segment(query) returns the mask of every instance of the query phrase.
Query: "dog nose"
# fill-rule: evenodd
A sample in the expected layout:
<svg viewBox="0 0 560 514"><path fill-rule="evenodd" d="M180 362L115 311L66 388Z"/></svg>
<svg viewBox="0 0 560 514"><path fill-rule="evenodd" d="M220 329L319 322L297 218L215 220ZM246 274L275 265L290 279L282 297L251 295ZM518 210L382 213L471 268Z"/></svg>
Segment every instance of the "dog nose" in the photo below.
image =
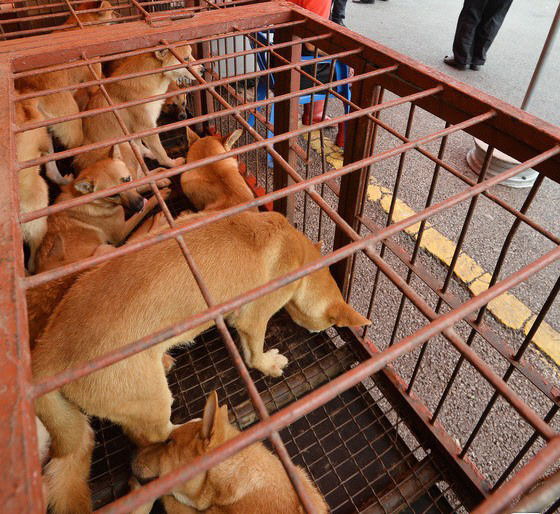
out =
<svg viewBox="0 0 560 514"><path fill-rule="evenodd" d="M187 116L185 112L179 112L178 117L179 120L186 120L187 118Z"/></svg>
<svg viewBox="0 0 560 514"><path fill-rule="evenodd" d="M145 202L143 197L139 196L140 197L135 198L130 208L136 212L139 212L143 210Z"/></svg>

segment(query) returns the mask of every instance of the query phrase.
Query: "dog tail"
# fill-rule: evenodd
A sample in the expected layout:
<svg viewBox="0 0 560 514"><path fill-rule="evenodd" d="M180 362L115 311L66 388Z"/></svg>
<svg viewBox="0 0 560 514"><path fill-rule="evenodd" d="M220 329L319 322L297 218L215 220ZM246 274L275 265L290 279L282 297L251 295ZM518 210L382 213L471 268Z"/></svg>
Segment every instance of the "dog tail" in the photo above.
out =
<svg viewBox="0 0 560 514"><path fill-rule="evenodd" d="M93 511L91 496L88 484L91 458L94 444L94 437L93 432L86 419L87 428L83 433L82 440L79 447L73 452L63 457L56 457L51 459L46 466L44 476L44 482L47 493L47 500L50 510L54 514L87 514Z"/></svg>
<svg viewBox="0 0 560 514"><path fill-rule="evenodd" d="M61 458L67 455L75 453L81 446L87 431L91 430L86 416L81 412L77 406L66 399L60 391L54 391L36 398L34 404L36 413L47 429L51 437L51 449L50 453L52 457Z"/></svg>

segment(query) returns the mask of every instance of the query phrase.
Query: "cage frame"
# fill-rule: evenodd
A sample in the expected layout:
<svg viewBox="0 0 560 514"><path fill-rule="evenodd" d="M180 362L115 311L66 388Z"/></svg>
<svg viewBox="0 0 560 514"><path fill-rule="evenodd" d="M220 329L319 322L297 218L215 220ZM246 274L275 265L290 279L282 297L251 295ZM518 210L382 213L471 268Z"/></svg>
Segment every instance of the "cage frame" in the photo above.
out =
<svg viewBox="0 0 560 514"><path fill-rule="evenodd" d="M488 492L474 469L419 401L414 399L396 374L384 366L404 353L427 342L431 336L442 332L467 360L500 392L549 444L521 473L488 498L482 507L494 512L523 492L560 456L560 437L513 392L452 330L452 325L560 257L559 247L507 278L494 281L489 289L441 316L429 309L408 285L370 247L376 240L390 245L390 237L412 225L480 194L491 197L488 188L529 167L560 183L560 129L437 72L380 45L283 1L236 7L235 18L229 8L176 18L165 12L121 25L118 36L110 27L87 27L57 34L49 41L51 48L45 55L43 36L6 42L0 49L3 112L11 124L3 127L2 152L7 187L0 190L0 216L10 222L0 225L0 254L5 256L0 292L3 308L2 331L6 334L1 351L14 357L3 364L2 383L6 391L0 416L15 421L0 427L2 441L12 441L9 452L3 451L9 473L4 505L22 511L38 511L41 501L40 474L37 467L32 398L100 368L213 317L245 381L262 421L197 461L101 509L100 512L125 512L216 463L251 443L269 436L308 510L312 512L276 432L291 420L310 411L375 372L384 392L417 430L446 455L455 472L464 479L473 505L487 498ZM248 34L268 25L278 27L275 48L267 50L292 63L277 69L275 98L238 107L227 106L225 111L208 113L172 126L185 127L229 113L242 119L239 112L278 102L274 136L228 152L219 158L239 155L254 148L265 148L275 159L275 191L244 204L209 216L202 221L166 231L164 235L32 277L25 277L19 223L147 183L159 194L154 180L170 177L201 165L201 161L153 174L119 186L18 217L16 170L91 149L133 139L138 133L18 164L15 158L15 134L23 130L53 124L52 120L22 127L15 126L14 103L17 99L12 80L39 66L68 66L95 63L98 56L159 47L173 50L175 41L184 41L184 33L201 48L200 64L213 60L203 47L220 33ZM274 201L276 209L289 215L289 196L301 190L320 205L321 197L311 188L341 177L339 212L322 205L337 226L334 251L316 262L224 304L214 306L208 294L209 311L117 351L91 365L33 384L31 378L24 290L176 236L238 212ZM328 264L343 292L348 292L352 256L362 250L431 321L424 329L380 353L366 335L344 330L346 336L359 341L372 355L367 361L277 413L268 415L225 326L223 315L231 309ZM357 223L367 223L354 199L363 197L369 166L376 161L420 147L424 143L461 129L494 145L523 163L502 175L474 183L467 190L387 227L372 227L371 236L363 237L356 232ZM332 120L324 120L308 128L297 129L297 102L300 67L296 45L307 39L328 54L339 56L360 72L345 81L355 84L352 102L359 110ZM398 151L367 155L376 125L383 126L375 114L400 102L382 102L377 88L387 89L447 122L449 126L420 141L404 140ZM343 168L304 180L294 168L296 135L336 124L347 120L351 144L346 150ZM522 355L512 355L503 347L502 354L556 404L560 404L560 392L519 361ZM211 95L208 84L201 77L201 83L185 89ZM518 220L536 225L522 210L511 209ZM539 226L540 232L558 245L560 239ZM101 85L111 80L95 78L90 85ZM445 290L440 293L443 301L454 301ZM368 62L375 62L378 68L368 70ZM105 109L116 112L127 104ZM312 91L326 90L326 86L316 85ZM412 261L409 270L421 273ZM188 262L188 248L181 246ZM469 320L474 329L478 320ZM148 133L165 131L159 127Z"/></svg>

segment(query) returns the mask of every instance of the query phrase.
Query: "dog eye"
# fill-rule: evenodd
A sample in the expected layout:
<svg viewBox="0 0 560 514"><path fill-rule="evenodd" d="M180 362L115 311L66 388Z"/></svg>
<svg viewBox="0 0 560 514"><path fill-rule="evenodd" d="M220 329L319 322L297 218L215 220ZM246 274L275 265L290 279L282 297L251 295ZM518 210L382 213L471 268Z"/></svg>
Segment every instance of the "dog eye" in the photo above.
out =
<svg viewBox="0 0 560 514"><path fill-rule="evenodd" d="M119 194L114 194L116 195L111 195L106 198L113 199L117 199L119 196Z"/></svg>
<svg viewBox="0 0 560 514"><path fill-rule="evenodd" d="M128 177L122 178L121 181L124 182L129 182L131 181L131 177L130 176Z"/></svg>

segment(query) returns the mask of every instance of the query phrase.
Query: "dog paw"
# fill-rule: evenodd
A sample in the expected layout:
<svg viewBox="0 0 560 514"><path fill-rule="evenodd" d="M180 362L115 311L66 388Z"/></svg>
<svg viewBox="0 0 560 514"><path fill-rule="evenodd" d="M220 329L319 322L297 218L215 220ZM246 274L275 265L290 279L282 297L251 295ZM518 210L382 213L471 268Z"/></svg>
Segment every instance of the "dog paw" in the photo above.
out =
<svg viewBox="0 0 560 514"><path fill-rule="evenodd" d="M172 160L172 167L176 167L185 164L186 161L185 158L181 157L177 158Z"/></svg>
<svg viewBox="0 0 560 514"><path fill-rule="evenodd" d="M165 188L169 188L169 187L171 184L171 180L167 178L163 179L161 179L156 182L157 185L160 189Z"/></svg>
<svg viewBox="0 0 560 514"><path fill-rule="evenodd" d="M282 375L284 369L288 363L288 359L284 355L280 354L278 349L271 349L263 354L256 365L254 367L260 370L264 374L268 376L278 377Z"/></svg>

